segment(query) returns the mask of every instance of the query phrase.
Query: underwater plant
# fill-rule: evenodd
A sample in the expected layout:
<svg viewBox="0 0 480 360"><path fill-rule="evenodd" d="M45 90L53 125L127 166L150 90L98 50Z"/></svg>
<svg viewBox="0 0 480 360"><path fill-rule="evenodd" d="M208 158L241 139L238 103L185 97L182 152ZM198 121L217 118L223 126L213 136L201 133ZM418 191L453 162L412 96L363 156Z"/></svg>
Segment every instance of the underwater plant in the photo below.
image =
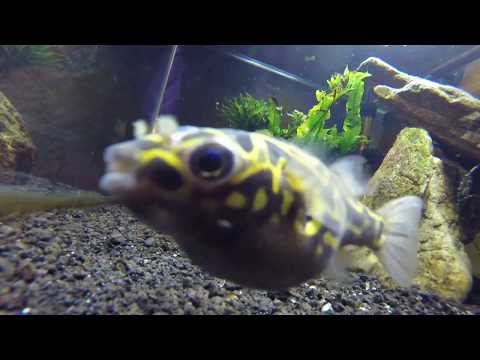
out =
<svg viewBox="0 0 480 360"><path fill-rule="evenodd" d="M0 45L0 66L4 66L8 68L16 67L26 65L37 64L56 65L64 61L65 57L61 54L55 51L55 48L62 47L59 45Z"/></svg>
<svg viewBox="0 0 480 360"><path fill-rule="evenodd" d="M322 144L330 151L336 151L343 155L353 151L363 144L367 144L368 140L362 133L361 105L364 92L364 79L370 76L368 72L349 71L347 67L342 74L334 74L327 82L329 91L316 90L316 98L318 103L311 108L307 114L297 110L286 114L289 119L287 127L282 127L284 112L283 107L279 106L272 98L265 100L257 99L246 93L228 100L225 104L221 105L220 111L230 127L250 131L260 131L273 136L297 141L301 145ZM346 96L346 115L340 132L336 126L326 127L326 123L331 117L331 108Z"/></svg>
<svg viewBox="0 0 480 360"><path fill-rule="evenodd" d="M346 154L352 151L360 145L368 142L368 139L362 135L361 104L364 91L364 79L370 76L367 72L349 71L347 66L343 74L335 74L327 82L330 91L316 91L317 104L309 110L308 114L304 116L304 120L297 129L296 136L302 143L315 143L322 142L330 151L338 151L342 154ZM336 126L326 128L325 124L331 117L331 107L340 100L343 96L347 96L346 109L346 116L343 122L342 130L340 133ZM299 118L300 114L295 116Z"/></svg>
<svg viewBox="0 0 480 360"><path fill-rule="evenodd" d="M276 131L279 126L282 115L281 113L281 109L277 107L274 101L270 99L266 100L257 99L247 93L243 93L236 97L231 98L225 101L225 103L221 104L219 109L222 116L227 122L229 127L250 131L255 131L261 129L275 129L275 131L270 131L276 136L280 136Z"/></svg>

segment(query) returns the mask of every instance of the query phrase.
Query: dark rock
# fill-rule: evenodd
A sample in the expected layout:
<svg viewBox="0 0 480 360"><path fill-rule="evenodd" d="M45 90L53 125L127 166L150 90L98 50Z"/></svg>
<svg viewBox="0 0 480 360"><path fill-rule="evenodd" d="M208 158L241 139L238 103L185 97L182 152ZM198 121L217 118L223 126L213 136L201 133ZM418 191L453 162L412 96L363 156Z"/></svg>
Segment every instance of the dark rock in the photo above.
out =
<svg viewBox="0 0 480 360"><path fill-rule="evenodd" d="M36 271L35 267L31 262L27 261L22 261L16 269L16 274L21 277L21 278L27 282L30 282L34 280L36 275Z"/></svg>
<svg viewBox="0 0 480 360"><path fill-rule="evenodd" d="M8 279L12 277L15 271L15 266L8 260L6 258L0 257L0 278Z"/></svg>
<svg viewBox="0 0 480 360"><path fill-rule="evenodd" d="M75 272L73 275L75 279L80 280L82 280L88 275L84 272Z"/></svg>
<svg viewBox="0 0 480 360"><path fill-rule="evenodd" d="M182 284L184 288L191 288L193 286L193 282L191 278L187 277L183 279Z"/></svg>
<svg viewBox="0 0 480 360"><path fill-rule="evenodd" d="M127 240L124 235L117 230L114 230L110 236L110 242L115 245L122 245L126 243L127 241Z"/></svg>
<svg viewBox="0 0 480 360"><path fill-rule="evenodd" d="M374 87L374 93L379 99L407 119L411 125L421 127L430 132L444 144L449 146L452 150L460 153L472 159L480 160L480 148L476 145L480 144L480 100L460 89L406 74L377 58L371 57L364 61L359 67L363 71L367 71L373 75L366 81L380 84Z"/></svg>
<svg viewBox="0 0 480 360"><path fill-rule="evenodd" d="M383 295L379 294L375 294L373 297L373 302L379 304L377 303L382 303L384 302L384 298Z"/></svg>

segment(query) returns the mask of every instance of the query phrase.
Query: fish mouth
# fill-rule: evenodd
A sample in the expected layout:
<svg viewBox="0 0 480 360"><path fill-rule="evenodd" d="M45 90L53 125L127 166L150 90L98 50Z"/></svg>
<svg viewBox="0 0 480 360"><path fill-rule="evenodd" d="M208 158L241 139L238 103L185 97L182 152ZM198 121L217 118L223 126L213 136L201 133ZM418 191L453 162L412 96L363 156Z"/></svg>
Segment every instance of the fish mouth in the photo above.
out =
<svg viewBox="0 0 480 360"><path fill-rule="evenodd" d="M140 157L141 151L138 147L135 140L113 145L106 148L104 155L104 160L106 164L106 172L100 180L99 185L100 189L114 195L121 195L135 190L138 184L136 177L136 173L140 165Z"/></svg>

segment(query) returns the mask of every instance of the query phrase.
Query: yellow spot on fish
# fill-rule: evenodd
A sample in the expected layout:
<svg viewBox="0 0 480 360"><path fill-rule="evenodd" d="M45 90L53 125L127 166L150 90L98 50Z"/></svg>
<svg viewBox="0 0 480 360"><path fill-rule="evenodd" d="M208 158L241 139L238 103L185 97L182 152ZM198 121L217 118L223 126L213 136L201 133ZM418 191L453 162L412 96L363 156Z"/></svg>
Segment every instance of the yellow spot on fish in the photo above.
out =
<svg viewBox="0 0 480 360"><path fill-rule="evenodd" d="M236 186L252 176L262 171L266 170L271 172L272 178L272 191L274 194L278 194L280 190L282 170L286 167L286 159L280 158L275 166L270 162L256 162L260 160L258 158L259 152L255 152L256 159L251 158L252 152L244 158L255 164L253 166L249 167L243 172L231 178L231 183Z"/></svg>
<svg viewBox="0 0 480 360"><path fill-rule="evenodd" d="M151 149L143 152L140 157L140 163L143 165L147 164L152 161L159 158L172 167L178 170L181 170L183 166L179 158L170 152L160 149Z"/></svg>
<svg viewBox="0 0 480 360"><path fill-rule="evenodd" d="M269 221L271 222L269 223L275 224L279 224L280 222L280 218L278 214L273 214L275 215L272 215Z"/></svg>
<svg viewBox="0 0 480 360"><path fill-rule="evenodd" d="M195 148L195 147L200 145L206 141L202 138L193 138L182 142L174 151L176 152L174 153L179 153L187 149Z"/></svg>
<svg viewBox="0 0 480 360"><path fill-rule="evenodd" d="M375 249L379 249L383 246L385 241L385 238L382 234L378 239L374 240L373 244L372 244Z"/></svg>
<svg viewBox="0 0 480 360"><path fill-rule="evenodd" d="M229 207L235 209L240 209L245 207L247 201L244 195L238 192L232 192L227 198L225 204Z"/></svg>
<svg viewBox="0 0 480 360"><path fill-rule="evenodd" d="M336 249L338 246L338 242L336 238L329 232L326 232L323 238L324 242L324 244L334 249Z"/></svg>
<svg viewBox="0 0 480 360"><path fill-rule="evenodd" d="M287 171L285 174L286 175L286 179L288 183L295 191L300 192L304 191L303 185L301 180L298 177L291 173Z"/></svg>
<svg viewBox="0 0 480 360"><path fill-rule="evenodd" d="M304 225L301 221L297 220L296 220L294 224L294 227L295 231L299 234L304 235L304 230L305 226Z"/></svg>
<svg viewBox="0 0 480 360"><path fill-rule="evenodd" d="M320 257L323 254L324 250L323 246L320 244L319 246L318 244L315 250L315 255L316 257Z"/></svg>
<svg viewBox="0 0 480 360"><path fill-rule="evenodd" d="M165 141L164 137L161 136L157 134L148 134L143 137L143 139L159 144L165 143L163 142Z"/></svg>
<svg viewBox="0 0 480 360"><path fill-rule="evenodd" d="M363 212L365 208L361 203L355 200L349 200L349 204L353 207L355 211L361 214L363 214Z"/></svg>
<svg viewBox="0 0 480 360"><path fill-rule="evenodd" d="M280 190L281 174L286 165L286 159L282 158L281 157L278 161L276 166L271 168L272 176L272 190L274 194L278 194Z"/></svg>
<svg viewBox="0 0 480 360"><path fill-rule="evenodd" d="M321 227L321 225L318 221L314 220L313 220L306 222L304 231L306 236L313 236L316 234L317 234Z"/></svg>
<svg viewBox="0 0 480 360"><path fill-rule="evenodd" d="M263 209L264 209L267 204L268 200L268 196L264 187L260 187L262 188L258 189L255 195L253 207L254 211L259 211Z"/></svg>
<svg viewBox="0 0 480 360"><path fill-rule="evenodd" d="M290 191L286 190L283 193L283 199L281 207L281 213L284 217L287 214L294 200L293 194Z"/></svg>
<svg viewBox="0 0 480 360"><path fill-rule="evenodd" d="M361 236L363 232L361 228L358 227L353 224L351 224L350 230L352 233L353 234L358 237Z"/></svg>

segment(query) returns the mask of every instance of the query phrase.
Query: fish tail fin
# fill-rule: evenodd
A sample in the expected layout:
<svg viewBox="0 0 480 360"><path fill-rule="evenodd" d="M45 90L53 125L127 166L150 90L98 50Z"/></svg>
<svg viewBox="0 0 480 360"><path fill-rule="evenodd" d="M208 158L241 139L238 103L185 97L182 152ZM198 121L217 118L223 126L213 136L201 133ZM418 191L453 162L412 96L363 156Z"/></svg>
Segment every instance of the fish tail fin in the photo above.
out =
<svg viewBox="0 0 480 360"><path fill-rule="evenodd" d="M389 202L376 212L384 218L385 226L383 234L384 242L377 254L385 269L392 279L402 286L407 286L411 285L413 279L416 274L418 262L418 258L417 254L419 246L417 235L417 231L422 213L423 202L419 197L413 196L406 196Z"/></svg>

